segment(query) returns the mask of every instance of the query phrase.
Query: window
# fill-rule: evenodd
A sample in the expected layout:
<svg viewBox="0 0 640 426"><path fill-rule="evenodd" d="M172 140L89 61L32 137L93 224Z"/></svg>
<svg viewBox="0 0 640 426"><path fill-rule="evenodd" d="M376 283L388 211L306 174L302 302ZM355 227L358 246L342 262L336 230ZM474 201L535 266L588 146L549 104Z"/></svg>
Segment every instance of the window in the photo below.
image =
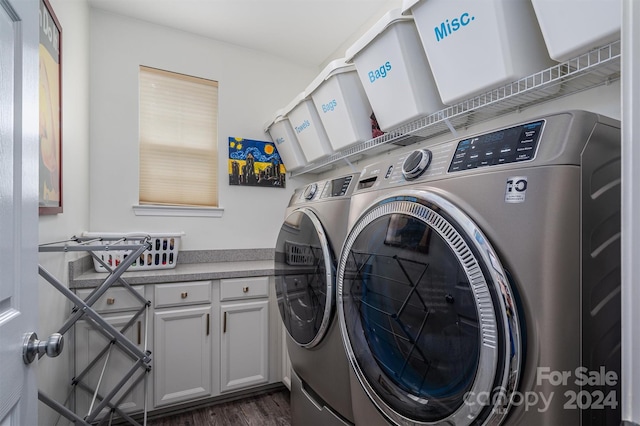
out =
<svg viewBox="0 0 640 426"><path fill-rule="evenodd" d="M139 100L140 104L139 131L140 160L139 201L141 205L218 207L217 115L218 111L218 82L141 66L139 75L140 89Z"/></svg>

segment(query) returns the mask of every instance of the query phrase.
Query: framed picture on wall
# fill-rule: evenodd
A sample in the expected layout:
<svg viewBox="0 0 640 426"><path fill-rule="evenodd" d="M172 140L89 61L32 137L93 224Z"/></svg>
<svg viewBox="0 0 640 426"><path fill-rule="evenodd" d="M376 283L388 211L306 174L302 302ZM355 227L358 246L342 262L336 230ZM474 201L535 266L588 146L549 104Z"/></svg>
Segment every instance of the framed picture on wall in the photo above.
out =
<svg viewBox="0 0 640 426"><path fill-rule="evenodd" d="M40 154L39 167L39 214L53 214L62 213L63 209L62 202L62 107L61 91L62 71L62 60L61 52L62 28L48 0L40 0L39 66L39 150Z"/></svg>

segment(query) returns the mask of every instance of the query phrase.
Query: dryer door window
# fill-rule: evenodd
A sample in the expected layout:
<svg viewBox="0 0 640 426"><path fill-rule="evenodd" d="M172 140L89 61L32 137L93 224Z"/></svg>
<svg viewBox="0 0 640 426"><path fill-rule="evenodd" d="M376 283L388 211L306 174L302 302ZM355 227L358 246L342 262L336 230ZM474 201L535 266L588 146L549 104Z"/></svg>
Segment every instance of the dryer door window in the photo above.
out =
<svg viewBox="0 0 640 426"><path fill-rule="evenodd" d="M276 294L281 317L288 333L297 344L307 349L318 345L328 329L334 303L334 269L335 261L322 226L316 215L310 210L302 208L288 215L281 228L276 245L275 272Z"/></svg>
<svg viewBox="0 0 640 426"><path fill-rule="evenodd" d="M505 298L511 296L499 262L478 229L461 213L438 197L424 196L440 203L419 202L414 198L395 197L377 204L359 219L346 240L338 270L339 317L354 370L367 393L391 421L404 425L407 419L419 425L442 421L461 424L502 415L498 411L508 407L508 398L514 388L519 354L515 349L519 341L511 330L514 308ZM492 404L492 399L505 405L499 409Z"/></svg>

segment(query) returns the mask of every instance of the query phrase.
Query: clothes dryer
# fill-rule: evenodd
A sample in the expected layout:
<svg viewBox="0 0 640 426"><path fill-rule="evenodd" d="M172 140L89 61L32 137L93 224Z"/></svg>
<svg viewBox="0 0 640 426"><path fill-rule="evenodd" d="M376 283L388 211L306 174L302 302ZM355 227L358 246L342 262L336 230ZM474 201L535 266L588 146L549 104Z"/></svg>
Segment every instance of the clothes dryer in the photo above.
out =
<svg viewBox="0 0 640 426"><path fill-rule="evenodd" d="M466 425L470 424L551 425L620 424L620 125L618 121L584 111L570 111L543 117L486 133L424 147L364 168L351 201L349 229L338 264L338 316L351 369L354 418L357 425Z"/></svg>
<svg viewBox="0 0 640 426"><path fill-rule="evenodd" d="M335 281L336 259L346 236L350 198L358 179L357 173L312 183L295 191L291 199L276 245L276 292L281 316L287 332L287 346L292 368L291 401L292 425L346 425L353 424L348 363L342 342L335 312Z"/></svg>

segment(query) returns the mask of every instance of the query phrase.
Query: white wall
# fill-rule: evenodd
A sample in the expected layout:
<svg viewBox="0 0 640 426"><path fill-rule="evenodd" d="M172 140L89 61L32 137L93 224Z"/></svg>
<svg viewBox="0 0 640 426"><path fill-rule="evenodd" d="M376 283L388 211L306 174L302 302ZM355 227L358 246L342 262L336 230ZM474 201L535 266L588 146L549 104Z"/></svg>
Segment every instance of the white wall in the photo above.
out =
<svg viewBox="0 0 640 426"><path fill-rule="evenodd" d="M258 52L167 28L97 10L91 10L91 40L90 161L90 231L126 232L135 231L154 232L181 231L186 233L181 245L184 250L247 248L270 248L274 246L287 204L294 188L306 182L308 178L289 179L285 189L229 186L227 172L228 136L270 141L262 126L317 75L318 70L304 68ZM138 204L138 69L142 65L219 81L219 204L225 210L222 218L168 217L135 216L131 206Z"/></svg>
<svg viewBox="0 0 640 426"><path fill-rule="evenodd" d="M65 240L87 229L89 222L89 208L88 204L89 186L88 160L89 156L89 68L88 60L89 42L89 8L85 0L49 0L62 28L62 108L63 214L40 216L39 227L39 242L44 243ZM72 376L70 368L72 346L67 333L66 347L57 359L42 358L38 363L39 389L57 401L64 403ZM70 307L65 297L44 280L40 278L39 295L40 326L37 332L40 338L44 338L57 331L67 318ZM40 264L64 284L68 281L68 262L77 258L79 253L46 253L38 255ZM39 423L45 425L53 425L58 414L39 402Z"/></svg>

